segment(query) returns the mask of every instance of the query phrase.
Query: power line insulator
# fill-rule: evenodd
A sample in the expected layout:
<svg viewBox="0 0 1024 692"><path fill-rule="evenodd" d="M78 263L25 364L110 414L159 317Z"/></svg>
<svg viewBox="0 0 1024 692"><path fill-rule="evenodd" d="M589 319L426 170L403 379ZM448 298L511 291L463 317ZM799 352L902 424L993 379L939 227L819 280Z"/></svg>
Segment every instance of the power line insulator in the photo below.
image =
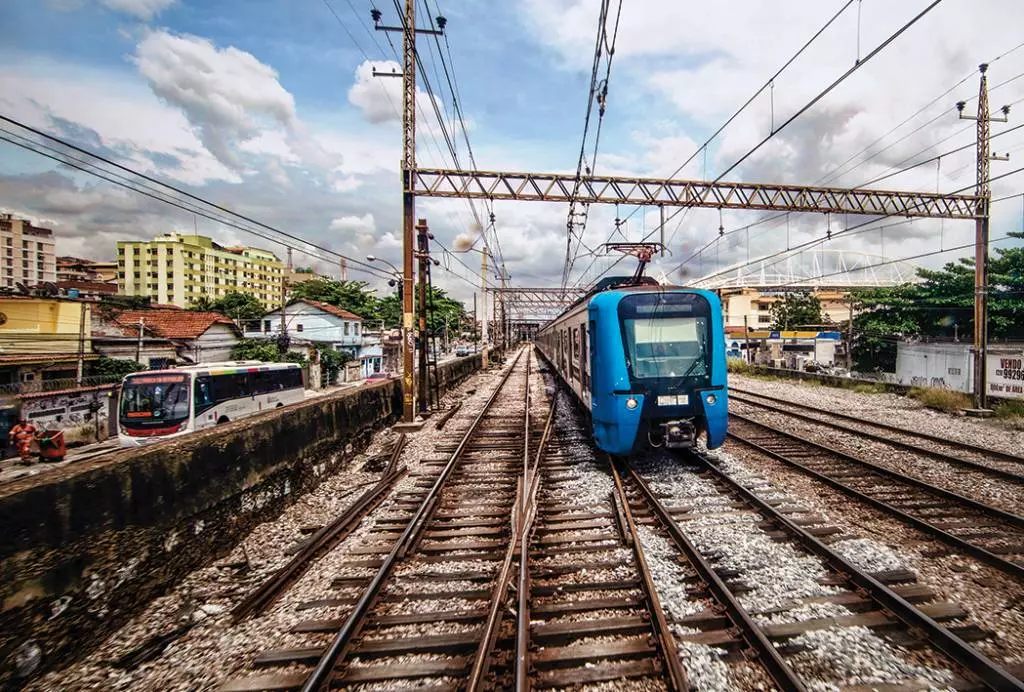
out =
<svg viewBox="0 0 1024 692"><path fill-rule="evenodd" d="M447 19L442 15L438 15L435 20L439 30L444 31L447 23Z"/></svg>
<svg viewBox="0 0 1024 692"><path fill-rule="evenodd" d="M374 21L375 25L379 23L382 17L382 12L376 8L371 8L371 17Z"/></svg>

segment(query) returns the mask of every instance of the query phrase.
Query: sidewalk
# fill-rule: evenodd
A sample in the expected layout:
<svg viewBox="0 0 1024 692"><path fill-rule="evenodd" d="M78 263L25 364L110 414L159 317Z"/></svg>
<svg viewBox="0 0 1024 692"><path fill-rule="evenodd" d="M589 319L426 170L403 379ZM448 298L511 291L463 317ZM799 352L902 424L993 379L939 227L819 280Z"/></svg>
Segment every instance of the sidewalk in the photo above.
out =
<svg viewBox="0 0 1024 692"><path fill-rule="evenodd" d="M48 472L54 469L61 468L71 463L101 456L119 450L118 441L116 436L103 441L70 449L62 462L43 462L36 458L33 464L29 466L22 465L20 459L16 457L0 460L0 483L4 483L18 478L37 475Z"/></svg>

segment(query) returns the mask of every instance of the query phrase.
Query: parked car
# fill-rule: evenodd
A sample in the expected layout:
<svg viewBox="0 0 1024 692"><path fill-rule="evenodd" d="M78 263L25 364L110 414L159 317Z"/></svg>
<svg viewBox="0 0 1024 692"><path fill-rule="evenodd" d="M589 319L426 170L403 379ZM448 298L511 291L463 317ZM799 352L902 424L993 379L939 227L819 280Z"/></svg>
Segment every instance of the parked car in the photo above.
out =
<svg viewBox="0 0 1024 692"><path fill-rule="evenodd" d="M455 357L465 357L471 355L472 351L470 347L466 346L458 346L455 350Z"/></svg>
<svg viewBox="0 0 1024 692"><path fill-rule="evenodd" d="M392 373L386 372L377 372L370 375L363 381L368 384L388 380L393 377Z"/></svg>

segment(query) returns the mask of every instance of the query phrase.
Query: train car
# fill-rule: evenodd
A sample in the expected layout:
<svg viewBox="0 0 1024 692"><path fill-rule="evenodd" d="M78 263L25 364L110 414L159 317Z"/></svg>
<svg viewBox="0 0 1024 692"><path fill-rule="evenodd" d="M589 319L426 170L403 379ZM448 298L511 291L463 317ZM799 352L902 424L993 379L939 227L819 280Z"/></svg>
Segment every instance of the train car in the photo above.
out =
<svg viewBox="0 0 1024 692"><path fill-rule="evenodd" d="M657 447L681 449L693 447L703 433L708 448L715 448L725 442L728 404L725 348L721 304L717 295L708 291L652 284L620 286L597 288L539 330L536 343L543 356L590 414L594 439L599 448L614 455L626 455Z"/></svg>

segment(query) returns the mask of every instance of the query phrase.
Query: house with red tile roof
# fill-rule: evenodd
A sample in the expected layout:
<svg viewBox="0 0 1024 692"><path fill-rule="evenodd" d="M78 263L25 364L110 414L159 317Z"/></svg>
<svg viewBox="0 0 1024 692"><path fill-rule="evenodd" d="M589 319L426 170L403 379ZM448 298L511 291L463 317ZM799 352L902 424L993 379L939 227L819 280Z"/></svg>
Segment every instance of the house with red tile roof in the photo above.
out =
<svg viewBox="0 0 1024 692"><path fill-rule="evenodd" d="M100 318L93 331L93 341L98 352L109 357L135 360L138 353L141 363L151 368L165 366L169 364L204 363L230 360L232 347L241 339L241 330L228 318L216 312L202 312L170 308L118 310Z"/></svg>

